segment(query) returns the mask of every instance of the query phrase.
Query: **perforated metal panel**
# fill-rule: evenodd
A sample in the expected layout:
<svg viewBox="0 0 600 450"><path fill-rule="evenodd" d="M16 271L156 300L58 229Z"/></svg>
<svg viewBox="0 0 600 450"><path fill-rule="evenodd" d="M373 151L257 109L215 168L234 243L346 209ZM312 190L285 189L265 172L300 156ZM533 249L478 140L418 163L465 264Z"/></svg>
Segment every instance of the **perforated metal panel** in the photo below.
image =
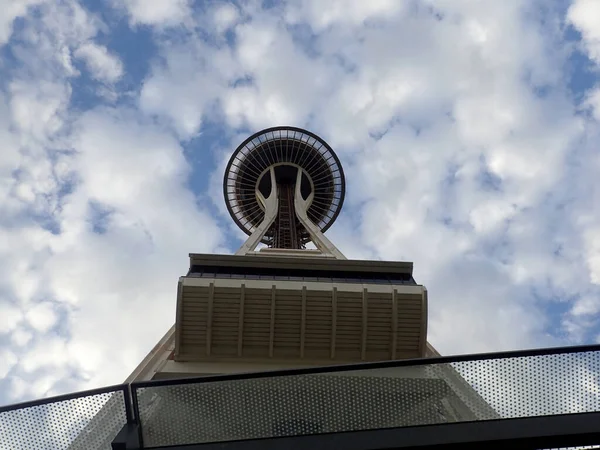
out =
<svg viewBox="0 0 600 450"><path fill-rule="evenodd" d="M452 364L467 382L475 388L502 417L511 418L600 411L600 354L596 352L585 352L581 353L567 353L536 356L467 361Z"/></svg>
<svg viewBox="0 0 600 450"><path fill-rule="evenodd" d="M600 411L599 383L600 355L597 351L574 354L560 354L373 369L368 370L241 379L137 388L144 444L148 446L170 445L313 434L466 421Z"/></svg>
<svg viewBox="0 0 600 450"><path fill-rule="evenodd" d="M123 391L103 393L8 410L0 410L0 450L59 450L63 449L76 450L109 450L113 439L127 421Z"/></svg>
<svg viewBox="0 0 600 450"><path fill-rule="evenodd" d="M445 422L442 411L432 401L450 395L445 384L439 380L353 377L349 376L306 375L291 378L283 377L177 386L159 389L155 388L144 388L140 393L140 398L151 397L148 404L141 406L140 414L145 445L152 446L180 444L332 432L351 429L363 429ZM401 413L388 407L390 396L403 405Z"/></svg>

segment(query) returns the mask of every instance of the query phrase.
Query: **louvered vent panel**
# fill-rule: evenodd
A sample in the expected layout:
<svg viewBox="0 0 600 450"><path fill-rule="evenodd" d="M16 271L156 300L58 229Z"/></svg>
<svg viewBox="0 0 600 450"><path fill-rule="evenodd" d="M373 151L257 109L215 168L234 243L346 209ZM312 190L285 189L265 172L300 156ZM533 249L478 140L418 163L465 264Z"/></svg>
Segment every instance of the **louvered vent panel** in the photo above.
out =
<svg viewBox="0 0 600 450"><path fill-rule="evenodd" d="M367 337L366 341L367 349L367 359L374 360L386 359L391 356L392 338L392 321L393 317L392 304L392 294L379 294L369 293L367 307Z"/></svg>
<svg viewBox="0 0 600 450"><path fill-rule="evenodd" d="M231 288L215 287L213 303L212 331L211 346L211 354L218 356L236 356L237 352L239 321L241 288Z"/></svg>
<svg viewBox="0 0 600 450"><path fill-rule="evenodd" d="M330 353L331 341L332 311L332 293L327 291L306 291L306 319L305 342L305 358L329 358Z"/></svg>
<svg viewBox="0 0 600 450"><path fill-rule="evenodd" d="M209 287L188 287L183 288L181 324L181 346L184 353L188 352L192 353L205 352L206 347L207 327L208 297L209 291Z"/></svg>
<svg viewBox="0 0 600 450"><path fill-rule="evenodd" d="M300 357L301 320L302 310L302 290L277 290L276 294L275 311L274 342L274 357Z"/></svg>
<svg viewBox="0 0 600 450"><path fill-rule="evenodd" d="M397 353L401 354L404 352L413 352L418 351L419 345L419 340L421 336L421 322L423 314L422 305L422 301L420 297L415 295L397 295L397 307L398 311L397 322L398 331L397 342Z"/></svg>
<svg viewBox="0 0 600 450"><path fill-rule="evenodd" d="M337 315L336 338L336 357L342 359L361 358L363 308L362 307L362 293L358 292L337 292Z"/></svg>
<svg viewBox="0 0 600 450"><path fill-rule="evenodd" d="M268 357L269 353L271 304L271 289L246 289L245 293L244 314L243 343L243 355L251 357Z"/></svg>

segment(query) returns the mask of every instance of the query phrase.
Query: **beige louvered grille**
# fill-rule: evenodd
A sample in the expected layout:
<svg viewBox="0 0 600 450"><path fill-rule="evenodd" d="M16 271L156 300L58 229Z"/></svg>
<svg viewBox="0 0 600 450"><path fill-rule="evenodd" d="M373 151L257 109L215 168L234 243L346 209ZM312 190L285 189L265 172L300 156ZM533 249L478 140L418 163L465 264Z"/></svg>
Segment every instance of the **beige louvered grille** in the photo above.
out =
<svg viewBox="0 0 600 450"><path fill-rule="evenodd" d="M332 307L331 293L326 291L306 291L306 313L305 350L305 357L319 359L327 359L329 356L331 339Z"/></svg>
<svg viewBox="0 0 600 450"><path fill-rule="evenodd" d="M419 341L418 339L422 333L420 325L420 320L423 315L421 302L420 302L412 296L398 295L397 300L398 305L397 326L397 337L398 343L397 352L400 354L415 352L419 349L418 345Z"/></svg>
<svg viewBox="0 0 600 450"><path fill-rule="evenodd" d="M205 348L206 344L207 330L208 297L209 291L209 287L185 287L185 300L182 305L183 309L181 316L182 323L180 324L182 341L188 346Z"/></svg>
<svg viewBox="0 0 600 450"><path fill-rule="evenodd" d="M342 359L347 359L356 360L361 359L362 335L362 293L358 292L343 292L338 290L337 297L337 320L335 346L336 350L336 357Z"/></svg>
<svg viewBox="0 0 600 450"><path fill-rule="evenodd" d="M244 322L243 337L243 355L254 357L269 357L271 301L271 290L257 289L246 289L245 294Z"/></svg>
<svg viewBox="0 0 600 450"><path fill-rule="evenodd" d="M368 298L367 307L368 331L366 341L367 348L365 352L372 357L369 359L386 359L392 357L392 296L370 293Z"/></svg>
<svg viewBox="0 0 600 450"><path fill-rule="evenodd" d="M240 288L235 288L214 287L213 307L211 349L211 354L217 356L237 356L238 333L240 310Z"/></svg>
<svg viewBox="0 0 600 450"><path fill-rule="evenodd" d="M278 290L276 294L275 311L274 336L274 357L300 357L300 347L302 318L302 296L301 291L295 291L291 290L287 291Z"/></svg>
<svg viewBox="0 0 600 450"><path fill-rule="evenodd" d="M176 360L197 361L224 358L326 361L369 361L399 358L420 357L425 340L424 293L414 289L410 294L386 292L379 286L370 291L355 287L351 289L339 284L328 291L322 282L314 288L307 282L304 289L301 283L273 286L266 283L253 284L251 280L197 280L193 283L205 282L208 286L184 285L181 292L177 328Z"/></svg>

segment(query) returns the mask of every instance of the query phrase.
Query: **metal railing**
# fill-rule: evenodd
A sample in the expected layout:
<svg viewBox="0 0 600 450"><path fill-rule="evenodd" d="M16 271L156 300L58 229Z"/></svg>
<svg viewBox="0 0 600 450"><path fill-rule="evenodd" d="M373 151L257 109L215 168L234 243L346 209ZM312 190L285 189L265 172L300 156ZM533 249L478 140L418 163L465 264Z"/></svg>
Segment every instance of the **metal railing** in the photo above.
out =
<svg viewBox="0 0 600 450"><path fill-rule="evenodd" d="M118 385L0 407L0 450L61 449L77 450L110 449L114 438L126 423L134 421L129 385Z"/></svg>
<svg viewBox="0 0 600 450"><path fill-rule="evenodd" d="M519 419L549 416L580 415L600 412L600 345L431 358L192 378L148 381L116 386L14 405L0 407L0 449L108 449L125 424L136 425L139 448L298 437L433 425L503 422L498 419Z"/></svg>

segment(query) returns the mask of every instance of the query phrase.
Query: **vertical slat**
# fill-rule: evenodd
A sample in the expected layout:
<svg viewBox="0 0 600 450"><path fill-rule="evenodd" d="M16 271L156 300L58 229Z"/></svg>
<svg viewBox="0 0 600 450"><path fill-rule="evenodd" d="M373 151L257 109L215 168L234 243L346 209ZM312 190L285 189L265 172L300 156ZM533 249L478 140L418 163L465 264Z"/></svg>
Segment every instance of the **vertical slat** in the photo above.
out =
<svg viewBox="0 0 600 450"><path fill-rule="evenodd" d="M362 295L362 334L361 355L361 359L364 360L366 359L367 330L367 322L368 318L367 314L368 308L367 301L368 303L368 292L366 288L364 288Z"/></svg>
<svg viewBox="0 0 600 450"><path fill-rule="evenodd" d="M244 313L245 291L245 284L241 284L240 295L240 307L239 311L238 334L238 345L237 352L238 356L242 357L243 347L243 340L244 318Z"/></svg>
<svg viewBox="0 0 600 450"><path fill-rule="evenodd" d="M302 286L302 295L301 318L300 342L300 357L303 358L305 353L305 345L306 323L306 286Z"/></svg>
<svg viewBox="0 0 600 450"><path fill-rule="evenodd" d="M213 307L214 295L214 283L210 283L209 288L208 300L207 323L206 351L206 355L210 357L211 351L212 326Z"/></svg>
<svg viewBox="0 0 600 450"><path fill-rule="evenodd" d="M332 295L332 318L331 339L330 358L335 360L335 349L336 339L337 317L337 288L333 286Z"/></svg>
<svg viewBox="0 0 600 450"><path fill-rule="evenodd" d="M179 356L180 352L183 325L182 321L183 309L183 283L180 277L177 288L176 318L175 343L175 356Z"/></svg>
<svg viewBox="0 0 600 450"><path fill-rule="evenodd" d="M273 357L274 340L275 320L275 309L276 289L276 285L272 285L271 300L271 305L270 328L269 352L269 357Z"/></svg>
<svg viewBox="0 0 600 450"><path fill-rule="evenodd" d="M424 357L426 353L427 341L427 330L428 322L427 318L428 312L428 294L427 289L423 286L422 308L421 325L421 333L420 337L419 348L420 356Z"/></svg>
<svg viewBox="0 0 600 450"><path fill-rule="evenodd" d="M398 316L397 293L397 289L393 289L392 294L392 318L391 322L392 326L392 334L391 357L392 360L396 359L397 350L398 320Z"/></svg>

